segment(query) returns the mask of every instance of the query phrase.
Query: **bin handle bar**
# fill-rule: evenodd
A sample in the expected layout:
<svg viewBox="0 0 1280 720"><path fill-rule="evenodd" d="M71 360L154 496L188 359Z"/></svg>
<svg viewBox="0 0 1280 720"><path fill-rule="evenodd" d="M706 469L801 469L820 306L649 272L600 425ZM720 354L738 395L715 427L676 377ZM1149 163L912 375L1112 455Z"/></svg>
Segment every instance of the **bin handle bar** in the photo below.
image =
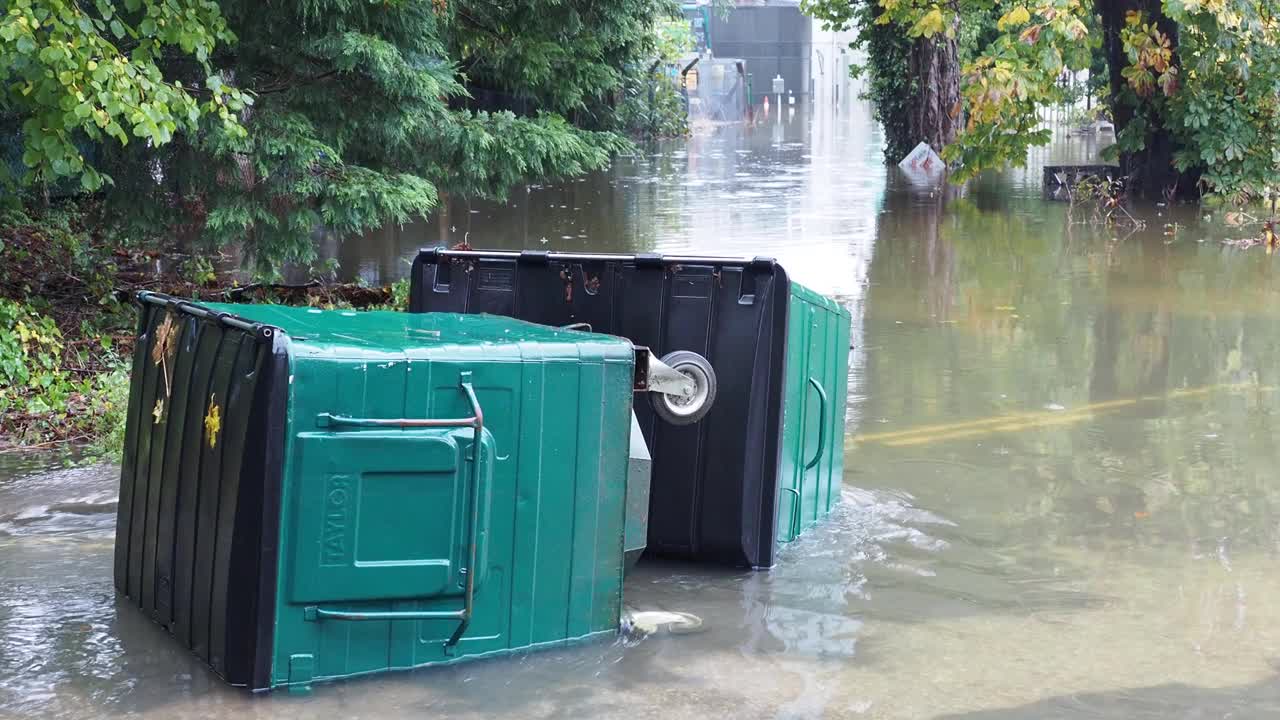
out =
<svg viewBox="0 0 1280 720"><path fill-rule="evenodd" d="M197 303L150 291L140 291L135 295L137 302L144 304L149 304L185 313L198 318L214 322L219 322L225 325L264 339L271 338L278 328L267 324L254 322L230 313L212 310Z"/></svg>
<svg viewBox="0 0 1280 720"><path fill-rule="evenodd" d="M824 453L826 441L826 415L828 400L826 393L819 382L812 377L808 377L808 382L818 393L820 404L819 414L820 418L818 444L814 457L804 465L804 470L810 469L819 463ZM800 491L795 488L783 487L782 490L791 493L794 497L789 518L788 541L794 540L799 534L798 528L801 522L802 510L801 505L802 499ZM801 483L803 483L803 475L801 475Z"/></svg>
<svg viewBox="0 0 1280 720"><path fill-rule="evenodd" d="M448 419L372 418L360 418L337 415L326 413L319 413L316 418L318 427L383 427L406 428L431 428L476 427L483 421L479 415L473 417Z"/></svg>
<svg viewBox="0 0 1280 720"><path fill-rule="evenodd" d="M824 453L826 441L826 415L828 403L827 395L819 382L812 377L808 377L808 381L818 393L820 401L820 420L819 429L818 446L813 459L805 465L806 471L819 463Z"/></svg>
<svg viewBox="0 0 1280 720"><path fill-rule="evenodd" d="M328 422L339 425L417 427L473 427L475 431L472 445L471 488L469 501L470 509L467 562L462 571L465 575L464 605L462 609L455 611L364 611L330 610L311 606L304 609L304 620L331 619L361 621L425 620L444 619L459 620L459 625L444 646L447 654L452 654L468 627L473 616L479 534L481 461L483 454L483 413L468 371L461 374L460 389L466 396L472 408L473 417L462 419L414 420L381 420L339 417L322 413L317 419L327 418Z"/></svg>
<svg viewBox="0 0 1280 720"><path fill-rule="evenodd" d="M760 264L773 264L775 259L762 257L756 258L716 256L676 255L664 255L649 256L654 259L678 264L701 265L711 265L731 267L745 267ZM625 261L649 258L634 255L601 253L573 253L549 251L544 253L539 253L537 257L552 261L575 262L594 262ZM424 248L419 252L433 254L438 257L488 259L520 259L524 253L513 251L484 251L450 250L439 248Z"/></svg>

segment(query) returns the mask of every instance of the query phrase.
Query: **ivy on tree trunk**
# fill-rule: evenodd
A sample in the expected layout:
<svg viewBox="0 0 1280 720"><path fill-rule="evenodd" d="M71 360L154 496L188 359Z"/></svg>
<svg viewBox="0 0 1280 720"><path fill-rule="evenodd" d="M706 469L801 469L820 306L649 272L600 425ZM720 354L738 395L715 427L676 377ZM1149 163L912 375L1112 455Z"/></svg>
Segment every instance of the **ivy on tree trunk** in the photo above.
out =
<svg viewBox="0 0 1280 720"><path fill-rule="evenodd" d="M956 39L952 36L940 34L930 38L918 37L913 41L909 58L909 73L917 79L915 95L911 98L908 125L914 143L922 141L928 143L935 151L939 151L954 141L960 122L958 109L960 100L959 83L960 72Z"/></svg>
<svg viewBox="0 0 1280 720"><path fill-rule="evenodd" d="M1131 128L1142 102L1122 73L1131 64L1121 35L1130 12L1144 13L1171 42L1174 68L1179 66L1177 25L1164 14L1161 0L1097 0L1096 10L1101 21L1103 47L1107 60L1112 116L1117 136L1130 139L1121 145L1140 144L1140 149L1133 150L1121 149L1119 153L1121 172L1127 176L1130 190L1139 196L1151 198L1189 197L1198 194L1199 171L1195 167L1180 173L1175 164L1175 154L1185 149L1161 113L1144 113L1139 126Z"/></svg>

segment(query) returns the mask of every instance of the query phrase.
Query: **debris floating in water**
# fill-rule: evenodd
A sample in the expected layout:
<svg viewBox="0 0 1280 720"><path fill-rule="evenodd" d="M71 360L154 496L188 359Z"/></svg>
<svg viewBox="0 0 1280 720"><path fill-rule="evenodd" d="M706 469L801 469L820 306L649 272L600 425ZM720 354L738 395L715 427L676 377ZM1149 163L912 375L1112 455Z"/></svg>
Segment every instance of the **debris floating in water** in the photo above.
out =
<svg viewBox="0 0 1280 720"><path fill-rule="evenodd" d="M625 607L622 618L620 632L626 638L640 639L664 630L672 634L683 634L701 631L703 624L702 619L695 615L688 613L658 610L643 611Z"/></svg>

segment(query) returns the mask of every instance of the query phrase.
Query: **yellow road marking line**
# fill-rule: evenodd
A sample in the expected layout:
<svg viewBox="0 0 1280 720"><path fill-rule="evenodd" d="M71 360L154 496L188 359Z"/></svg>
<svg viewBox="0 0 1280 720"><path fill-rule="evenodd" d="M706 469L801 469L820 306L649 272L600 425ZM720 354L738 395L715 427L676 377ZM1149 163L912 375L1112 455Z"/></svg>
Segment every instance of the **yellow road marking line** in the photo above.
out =
<svg viewBox="0 0 1280 720"><path fill-rule="evenodd" d="M879 442L891 447L897 447L924 444L931 442L1000 433L1015 432L1032 428L1064 425L1084 421L1101 412L1132 406L1147 402L1201 396L1217 391L1252 389L1262 392L1275 390L1270 386L1260 386L1250 383L1225 383L1193 388L1177 389L1161 395L1150 395L1096 402L1065 411L1024 411L960 422L921 426L897 431L856 435L848 439L850 443Z"/></svg>

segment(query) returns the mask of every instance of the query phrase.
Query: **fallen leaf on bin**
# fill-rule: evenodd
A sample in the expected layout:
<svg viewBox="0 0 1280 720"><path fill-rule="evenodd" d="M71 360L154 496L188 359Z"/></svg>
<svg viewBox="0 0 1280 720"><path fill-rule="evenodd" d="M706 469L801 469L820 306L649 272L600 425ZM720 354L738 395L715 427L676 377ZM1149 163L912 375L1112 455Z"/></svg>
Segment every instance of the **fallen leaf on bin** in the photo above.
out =
<svg viewBox="0 0 1280 720"><path fill-rule="evenodd" d="M221 413L220 408L215 401L215 395L211 393L209 401L210 405L204 421L208 445L211 449L216 447L217 439L221 426Z"/></svg>

